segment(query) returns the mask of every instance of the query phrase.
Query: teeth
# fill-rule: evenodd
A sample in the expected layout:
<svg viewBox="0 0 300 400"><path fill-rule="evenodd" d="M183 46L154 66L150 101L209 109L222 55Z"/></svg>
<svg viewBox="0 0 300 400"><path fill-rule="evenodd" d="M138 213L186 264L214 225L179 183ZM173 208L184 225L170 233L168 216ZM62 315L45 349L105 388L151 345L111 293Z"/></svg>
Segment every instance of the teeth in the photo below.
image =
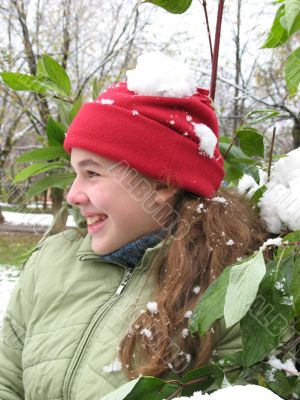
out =
<svg viewBox="0 0 300 400"><path fill-rule="evenodd" d="M86 220L87 218L87 223L88 225L95 224L95 223L100 221L106 219L106 216L102 215L101 216L97 215L99 216L94 215L96 216L87 217Z"/></svg>

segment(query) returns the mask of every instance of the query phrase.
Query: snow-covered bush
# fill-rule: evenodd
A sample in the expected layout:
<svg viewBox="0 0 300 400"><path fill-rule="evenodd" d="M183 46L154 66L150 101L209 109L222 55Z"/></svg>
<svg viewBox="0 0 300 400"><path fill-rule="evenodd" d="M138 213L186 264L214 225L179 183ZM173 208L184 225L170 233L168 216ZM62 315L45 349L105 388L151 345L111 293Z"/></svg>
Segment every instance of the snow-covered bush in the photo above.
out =
<svg viewBox="0 0 300 400"><path fill-rule="evenodd" d="M172 400L184 400L188 399L193 400L253 400L257 399L262 400L280 400L281 398L269 390L263 387L255 385L248 385L242 386L239 385L230 387L220 389L211 394L202 394L202 392L196 392L190 397L177 397Z"/></svg>
<svg viewBox="0 0 300 400"><path fill-rule="evenodd" d="M300 230L300 148L297 148L278 160L274 165L271 172L269 182L265 171L260 170L260 181L259 185L250 175L244 175L240 181L237 190L251 198L259 188L264 186L265 190L258 203L261 216L265 223L269 232L274 233L278 233L284 229L292 231Z"/></svg>

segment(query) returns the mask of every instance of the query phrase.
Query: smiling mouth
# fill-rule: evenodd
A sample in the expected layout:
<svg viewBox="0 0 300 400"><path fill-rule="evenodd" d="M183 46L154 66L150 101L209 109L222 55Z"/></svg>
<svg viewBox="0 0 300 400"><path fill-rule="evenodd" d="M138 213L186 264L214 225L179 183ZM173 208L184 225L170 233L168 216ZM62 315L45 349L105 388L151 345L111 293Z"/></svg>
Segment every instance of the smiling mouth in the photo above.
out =
<svg viewBox="0 0 300 400"><path fill-rule="evenodd" d="M94 225L105 220L109 216L102 214L104 215L97 215L89 217L86 217L87 223L89 225Z"/></svg>

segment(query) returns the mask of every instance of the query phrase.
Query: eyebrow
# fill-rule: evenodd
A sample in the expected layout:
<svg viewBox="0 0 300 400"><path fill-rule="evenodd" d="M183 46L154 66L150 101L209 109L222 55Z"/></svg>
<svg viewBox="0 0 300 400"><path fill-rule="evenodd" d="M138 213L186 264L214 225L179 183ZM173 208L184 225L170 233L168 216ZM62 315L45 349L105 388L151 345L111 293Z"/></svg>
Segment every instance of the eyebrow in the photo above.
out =
<svg viewBox="0 0 300 400"><path fill-rule="evenodd" d="M85 159L87 160L83 160L79 162L78 163L78 167L79 167L83 168L81 167L91 166L104 168L103 165L98 162L94 161L96 160L89 159Z"/></svg>

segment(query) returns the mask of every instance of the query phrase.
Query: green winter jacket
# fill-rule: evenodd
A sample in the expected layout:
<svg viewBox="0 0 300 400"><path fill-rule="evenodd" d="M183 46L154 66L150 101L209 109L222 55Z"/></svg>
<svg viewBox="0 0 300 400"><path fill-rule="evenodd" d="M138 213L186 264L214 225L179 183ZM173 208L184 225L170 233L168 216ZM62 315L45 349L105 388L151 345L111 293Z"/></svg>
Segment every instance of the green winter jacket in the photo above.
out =
<svg viewBox="0 0 300 400"><path fill-rule="evenodd" d="M20 278L13 292L3 323L0 347L0 400L24 399L29 400L99 400L105 395L128 381L124 371L107 372L113 361L118 360L118 347L120 341L135 319L152 299L155 286L154 280L147 270L155 254L162 242L152 248L148 248L141 260L131 273L125 266L113 263L103 262L91 249L91 238L89 234L83 236L74 230L67 230L46 240L38 245L22 268ZM220 356L239 350L241 345L238 330L226 331L221 327L215 348Z"/></svg>

